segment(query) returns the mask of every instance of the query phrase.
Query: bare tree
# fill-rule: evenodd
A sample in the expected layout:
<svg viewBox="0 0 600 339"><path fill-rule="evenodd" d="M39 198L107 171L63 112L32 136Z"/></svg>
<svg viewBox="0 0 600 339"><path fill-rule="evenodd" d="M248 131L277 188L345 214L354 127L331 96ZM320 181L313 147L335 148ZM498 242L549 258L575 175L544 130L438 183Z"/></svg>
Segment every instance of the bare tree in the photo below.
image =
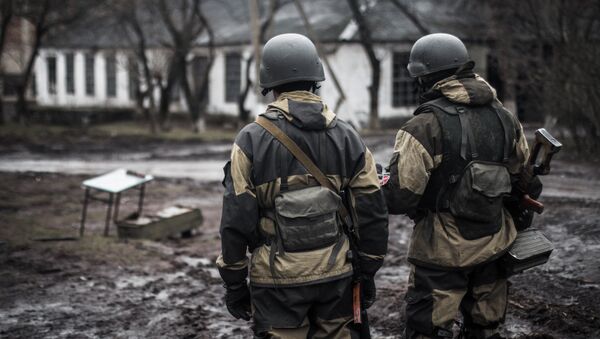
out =
<svg viewBox="0 0 600 339"><path fill-rule="evenodd" d="M214 34L206 18L203 13L200 0L180 0L176 2L163 0L159 0L159 10L160 16L166 27L171 39L165 45L173 50L173 57L169 66L166 85L161 91L161 102L160 107L161 117L168 109L173 85L179 83L184 93L188 107L194 126L194 131L203 131L205 127L205 108L203 104L207 101L202 96L208 91L204 90L208 84L208 77L214 58ZM207 46L209 51L208 63L199 86L193 90L188 75L188 56L203 32L207 32L208 40Z"/></svg>
<svg viewBox="0 0 600 339"><path fill-rule="evenodd" d="M2 60L7 33L7 31L12 20L14 4L13 5L14 0L1 0L0 3L0 61L1 64ZM4 115L3 108L2 93L0 93L0 124L4 124ZM4 70L2 65L0 64L0 81L4 82ZM3 89L3 86L0 86L0 89Z"/></svg>
<svg viewBox="0 0 600 339"><path fill-rule="evenodd" d="M255 58L255 54L253 52L245 61L246 65L245 70L245 75L246 83L243 90L240 93L238 97L238 114L240 123L244 124L248 122L250 114L250 110L245 108L245 102L250 91L250 89L254 86L250 77L251 71L251 65ZM269 0L269 6L266 15L261 20L257 39L260 43L264 43L266 35L276 13L280 6L280 0Z"/></svg>
<svg viewBox="0 0 600 339"><path fill-rule="evenodd" d="M492 17L492 38L497 42L495 50L505 82L509 88L515 87L520 110L531 116L535 115L542 116L546 123L564 127L569 133L564 135L573 138L577 150L600 154L600 93L597 89L600 73L600 2L592 0L584 0L575 2L563 0L548 0L504 1L494 0L489 4Z"/></svg>
<svg viewBox="0 0 600 339"><path fill-rule="evenodd" d="M156 111L157 107L154 92L154 80L148 56L149 50L149 37L148 26L154 25L153 20L148 20L144 18L151 18L148 6L152 6L153 3L136 0L132 1L122 1L113 4L115 11L119 15L118 22L122 25L126 36L133 46L133 54L136 60L129 59L127 67L129 72L135 77L142 80L135 89L136 93L136 105L137 109L148 123L152 134L157 133Z"/></svg>
<svg viewBox="0 0 600 339"><path fill-rule="evenodd" d="M376 55L372 38L371 30L366 19L365 14L367 10L366 6L362 9L359 0L347 0L353 16L353 18L357 25L359 34L360 42L368 57L371 68L371 83L369 86L370 101L369 114L369 129L380 129L380 124L378 116L379 100L378 96L379 92L381 67L380 62Z"/></svg>
<svg viewBox="0 0 600 339"><path fill-rule="evenodd" d="M417 28L421 34L425 35L430 34L430 32L427 28L415 14L409 9L407 5L402 2L402 0L389 0L392 4L406 16Z"/></svg>
<svg viewBox="0 0 600 339"><path fill-rule="evenodd" d="M345 93L338 79L334 70L329 61L328 56L325 52L318 38L318 36L314 30L306 13L302 5L300 0L295 0L294 2L301 17L303 21L305 27L310 38L314 43L317 50L320 56L328 70L335 87L338 92L339 96L334 109L334 112L339 112L339 110L346 98Z"/></svg>
<svg viewBox="0 0 600 339"><path fill-rule="evenodd" d="M41 44L50 32L57 30L64 29L84 17L85 13L93 9L100 2L95 2L71 0L24 0L17 3L16 15L27 19L34 26L33 41L30 54L26 60L24 70L16 84L17 102L16 106L17 114L17 119L22 123L26 123L28 116L28 111L26 99L26 94L33 69Z"/></svg>

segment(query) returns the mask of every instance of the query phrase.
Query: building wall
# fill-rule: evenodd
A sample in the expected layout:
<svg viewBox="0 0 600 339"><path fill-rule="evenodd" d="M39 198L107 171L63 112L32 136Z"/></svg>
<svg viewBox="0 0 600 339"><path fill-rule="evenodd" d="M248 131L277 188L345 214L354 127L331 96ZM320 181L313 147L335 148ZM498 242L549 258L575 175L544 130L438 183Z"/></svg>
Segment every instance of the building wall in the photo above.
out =
<svg viewBox="0 0 600 339"><path fill-rule="evenodd" d="M94 52L83 50L41 49L35 65L36 87L37 92L36 101L39 106L73 108L111 107L120 108L133 107L135 101L129 97L127 62L127 57L123 51L100 51L94 53L94 73L95 83L93 96L86 94L85 79L85 54ZM116 62L116 97L107 96L106 77L106 56L115 52ZM66 84L66 53L74 53L74 94L67 93ZM56 57L56 93L52 95L49 91L48 57Z"/></svg>
<svg viewBox="0 0 600 339"><path fill-rule="evenodd" d="M129 97L129 81L126 51L96 51L95 56L95 95L91 96L85 94L85 53L90 51L75 50L41 49L36 65L37 103L42 106L73 108L113 107L117 108L134 107L135 103L134 99ZM362 47L356 43L347 43L326 47L333 52L327 57L343 89L346 99L336 112L341 118L352 122L357 126L364 126L368 120L369 104L370 100L368 88L371 82L370 65ZM238 115L237 101L226 102L225 61L227 53L240 53L240 91L245 87L246 59L253 53L252 46L246 46L222 47L215 49L215 59L210 71L208 92L209 100L207 109L209 113L233 115ZM379 99L379 116L383 118L398 117L409 117L416 106L402 107L394 107L392 93L393 58L394 52L410 52L410 44L381 44L376 47L376 54L381 62L381 73ZM117 97L111 98L106 95L106 55L113 52L117 55ZM271 94L265 100L256 89L251 89L247 97L246 106L254 117L265 110L267 101L273 100ZM339 94L326 67L326 80L321 85L320 94L333 111ZM75 57L75 94L66 94L66 67L65 56L67 52L73 52ZM472 59L476 61L476 71L485 76L488 48L481 45L469 46ZM57 94L48 94L47 56L57 56ZM155 51L149 54L151 66L159 69L165 67L164 58L160 55L165 51ZM181 91L178 100L171 105L172 111L186 111L185 98ZM199 48L193 51L194 55L207 55L207 50ZM254 64L251 64L250 77L256 85ZM158 90L155 94L158 100Z"/></svg>
<svg viewBox="0 0 600 339"><path fill-rule="evenodd" d="M345 100L336 113L343 119L350 121L357 126L364 125L368 120L370 97L368 88L371 83L371 66L363 48L358 43L340 45L329 57L329 61L344 92ZM392 107L392 57L394 51L409 51L410 45L378 45L375 52L380 61L379 117L384 118L396 116L407 116L412 112L412 107ZM340 97L328 71L326 75L327 80L322 84L322 95L332 108Z"/></svg>

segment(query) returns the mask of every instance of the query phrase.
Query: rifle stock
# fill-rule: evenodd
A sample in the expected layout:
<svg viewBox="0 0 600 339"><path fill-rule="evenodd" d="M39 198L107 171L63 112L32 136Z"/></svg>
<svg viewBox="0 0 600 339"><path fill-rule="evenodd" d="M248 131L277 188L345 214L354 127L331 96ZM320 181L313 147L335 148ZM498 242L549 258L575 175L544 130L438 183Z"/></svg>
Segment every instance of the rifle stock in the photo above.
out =
<svg viewBox="0 0 600 339"><path fill-rule="evenodd" d="M550 169L550 164L553 155L559 152L563 145L555 139L548 131L543 128L541 128L535 131L535 142L531 153L527 163L527 167L523 172L519 181L518 187L522 194L520 202L520 206L524 209L533 211L540 214L544 211L544 205L540 202L530 197L527 193L527 188L532 179L536 175L545 175L549 173ZM542 155L541 160L537 161L541 153Z"/></svg>

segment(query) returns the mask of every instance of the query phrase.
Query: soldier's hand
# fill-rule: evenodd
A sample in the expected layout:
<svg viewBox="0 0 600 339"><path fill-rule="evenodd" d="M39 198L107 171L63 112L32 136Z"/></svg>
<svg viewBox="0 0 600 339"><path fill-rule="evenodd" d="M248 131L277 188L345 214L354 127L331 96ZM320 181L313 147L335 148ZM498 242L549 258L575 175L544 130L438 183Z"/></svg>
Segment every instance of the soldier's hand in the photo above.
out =
<svg viewBox="0 0 600 339"><path fill-rule="evenodd" d="M368 309L372 306L376 299L376 288L374 280L374 276L364 276L362 282L363 294L362 303L364 308Z"/></svg>
<svg viewBox="0 0 600 339"><path fill-rule="evenodd" d="M243 319L247 321L251 319L251 309L250 302L251 304L250 292L247 285L245 281L239 284L226 286L225 303L230 314L237 319Z"/></svg>

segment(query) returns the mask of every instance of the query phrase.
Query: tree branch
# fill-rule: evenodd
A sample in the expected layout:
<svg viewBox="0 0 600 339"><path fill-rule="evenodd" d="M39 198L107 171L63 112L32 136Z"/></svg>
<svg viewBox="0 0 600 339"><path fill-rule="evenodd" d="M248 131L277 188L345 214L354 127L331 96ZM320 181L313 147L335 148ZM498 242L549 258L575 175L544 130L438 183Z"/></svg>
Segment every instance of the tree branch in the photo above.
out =
<svg viewBox="0 0 600 339"><path fill-rule="evenodd" d="M415 14L411 12L409 8L399 0L389 0L393 4L415 25L421 34L425 35L430 34L430 31L423 25L421 21Z"/></svg>

